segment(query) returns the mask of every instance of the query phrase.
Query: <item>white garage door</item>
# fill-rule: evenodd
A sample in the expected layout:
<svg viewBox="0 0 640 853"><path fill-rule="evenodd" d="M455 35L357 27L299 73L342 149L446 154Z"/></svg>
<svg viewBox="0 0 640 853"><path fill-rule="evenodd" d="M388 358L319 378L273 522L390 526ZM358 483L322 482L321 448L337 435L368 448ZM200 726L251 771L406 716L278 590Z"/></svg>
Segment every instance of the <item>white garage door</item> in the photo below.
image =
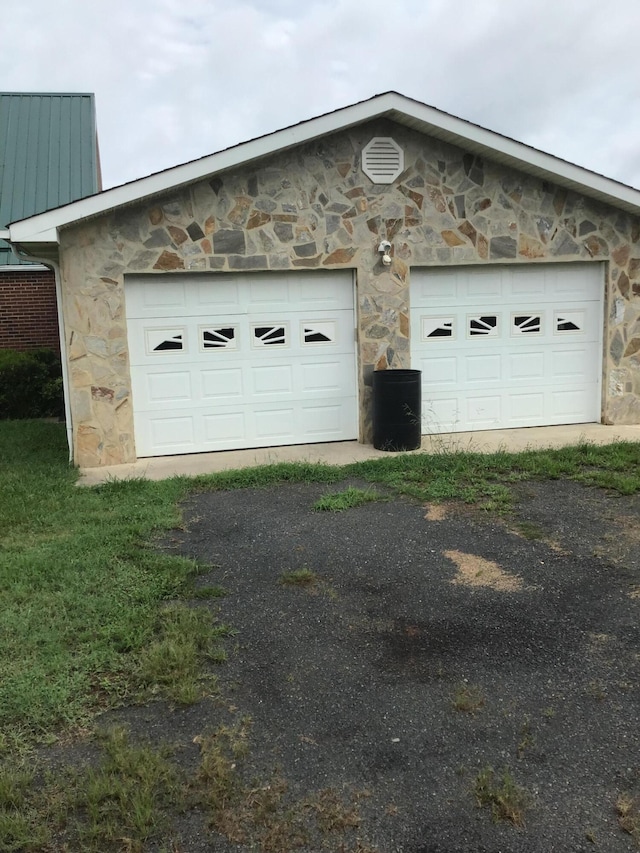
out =
<svg viewBox="0 0 640 853"><path fill-rule="evenodd" d="M411 289L411 333L412 367L423 370L423 433L435 433L600 421L600 400L604 275L601 264L498 266L413 270Z"/></svg>
<svg viewBox="0 0 640 853"><path fill-rule="evenodd" d="M306 273L296 274L175 275L128 277L125 286L137 456L149 456L354 439L357 433L356 372L354 345L353 285L350 273Z"/></svg>

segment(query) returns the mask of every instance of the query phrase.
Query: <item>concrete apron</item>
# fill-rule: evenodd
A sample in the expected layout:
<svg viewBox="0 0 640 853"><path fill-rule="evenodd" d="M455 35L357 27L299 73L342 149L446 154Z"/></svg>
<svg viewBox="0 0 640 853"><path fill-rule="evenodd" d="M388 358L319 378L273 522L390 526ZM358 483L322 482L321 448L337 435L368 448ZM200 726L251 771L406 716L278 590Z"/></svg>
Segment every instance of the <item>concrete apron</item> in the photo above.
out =
<svg viewBox="0 0 640 853"><path fill-rule="evenodd" d="M341 465L394 455L354 441L216 452L140 459L134 463L96 468L80 469L79 485L91 486L115 479L143 478L151 480L159 480L174 476L192 476L283 462L308 462ZM528 450L568 446L584 443L599 445L621 441L640 442L640 425L626 426L608 426L592 423L583 424L446 434L423 437L421 448L413 453L436 453L470 452L489 453L497 451L518 452Z"/></svg>

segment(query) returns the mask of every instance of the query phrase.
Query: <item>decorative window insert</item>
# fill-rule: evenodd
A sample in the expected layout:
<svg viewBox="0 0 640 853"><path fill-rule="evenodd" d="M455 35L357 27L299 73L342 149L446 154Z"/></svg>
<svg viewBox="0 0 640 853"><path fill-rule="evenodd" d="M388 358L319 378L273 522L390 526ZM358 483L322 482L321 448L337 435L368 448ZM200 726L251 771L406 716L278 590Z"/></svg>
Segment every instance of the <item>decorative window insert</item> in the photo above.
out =
<svg viewBox="0 0 640 853"><path fill-rule="evenodd" d="M512 325L511 329L514 336L540 334L542 330L542 318L540 314L514 314L512 317Z"/></svg>
<svg viewBox="0 0 640 853"><path fill-rule="evenodd" d="M200 327L200 341L202 350L215 349L228 349L233 350L237 349L237 339L236 328L231 326L226 326L222 327Z"/></svg>
<svg viewBox="0 0 640 853"><path fill-rule="evenodd" d="M302 339L304 344L318 344L335 343L337 338L336 329L336 323L332 321L306 322L301 322L302 334Z"/></svg>
<svg viewBox="0 0 640 853"><path fill-rule="evenodd" d="M255 325L252 327L253 337L253 346L259 348L267 346L284 346L288 345L288 337L286 325Z"/></svg>
<svg viewBox="0 0 640 853"><path fill-rule="evenodd" d="M584 331L585 321L584 311L572 311L566 312L556 311L554 317L554 331L561 334L566 333L575 333Z"/></svg>
<svg viewBox="0 0 640 853"><path fill-rule="evenodd" d="M404 168L404 151L391 137L375 137L365 146L362 152L362 170L374 184L391 184L402 172Z"/></svg>
<svg viewBox="0 0 640 853"><path fill-rule="evenodd" d="M149 329L145 330L147 351L149 353L160 353L170 351L181 351L185 349L185 334L184 329Z"/></svg>
<svg viewBox="0 0 640 853"><path fill-rule="evenodd" d="M497 315L476 315L467 317L468 327L468 333L469 337L479 336L498 337L498 319Z"/></svg>
<svg viewBox="0 0 640 853"><path fill-rule="evenodd" d="M454 317L421 317L421 335L423 341L454 337Z"/></svg>

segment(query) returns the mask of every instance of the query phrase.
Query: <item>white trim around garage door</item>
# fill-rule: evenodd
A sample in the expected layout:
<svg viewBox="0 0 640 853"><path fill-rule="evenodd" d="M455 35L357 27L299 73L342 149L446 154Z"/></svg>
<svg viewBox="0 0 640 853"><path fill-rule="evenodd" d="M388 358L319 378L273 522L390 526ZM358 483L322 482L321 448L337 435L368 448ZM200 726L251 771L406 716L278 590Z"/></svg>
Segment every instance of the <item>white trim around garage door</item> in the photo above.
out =
<svg viewBox="0 0 640 853"><path fill-rule="evenodd" d="M358 421L353 273L347 271L303 272L180 274L126 276L125 284L136 447L138 457L357 439Z"/></svg>
<svg viewBox="0 0 640 853"><path fill-rule="evenodd" d="M411 339L412 367L422 370L423 432L427 434L594 422L601 421L601 396L605 275L602 263L540 263L533 264L414 269L411 275Z"/></svg>

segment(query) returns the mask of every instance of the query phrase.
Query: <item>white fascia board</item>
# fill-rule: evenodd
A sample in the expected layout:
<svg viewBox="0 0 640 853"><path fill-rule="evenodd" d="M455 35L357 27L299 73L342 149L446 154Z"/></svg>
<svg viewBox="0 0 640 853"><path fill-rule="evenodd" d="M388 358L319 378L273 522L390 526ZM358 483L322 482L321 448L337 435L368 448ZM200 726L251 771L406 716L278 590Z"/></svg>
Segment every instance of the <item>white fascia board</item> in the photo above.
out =
<svg viewBox="0 0 640 853"><path fill-rule="evenodd" d="M0 229L0 240L4 240L8 242L10 239L10 231L7 229Z"/></svg>
<svg viewBox="0 0 640 853"><path fill-rule="evenodd" d="M33 242L40 243L58 243L58 232L57 227L50 227L42 229L42 222L35 222L47 214L41 214L34 217L10 225L10 235L7 239L11 242L16 244ZM29 223L34 223L35 227L29 227Z"/></svg>
<svg viewBox="0 0 640 853"><path fill-rule="evenodd" d="M10 240L19 243L57 242L59 228L168 192L218 173L238 167L267 156L377 118L386 117L447 141L464 149L465 144L489 158L498 153L514 168L564 185L635 214L640 214L640 191L539 151L531 147L396 93L389 92L196 160L134 181L10 225Z"/></svg>

